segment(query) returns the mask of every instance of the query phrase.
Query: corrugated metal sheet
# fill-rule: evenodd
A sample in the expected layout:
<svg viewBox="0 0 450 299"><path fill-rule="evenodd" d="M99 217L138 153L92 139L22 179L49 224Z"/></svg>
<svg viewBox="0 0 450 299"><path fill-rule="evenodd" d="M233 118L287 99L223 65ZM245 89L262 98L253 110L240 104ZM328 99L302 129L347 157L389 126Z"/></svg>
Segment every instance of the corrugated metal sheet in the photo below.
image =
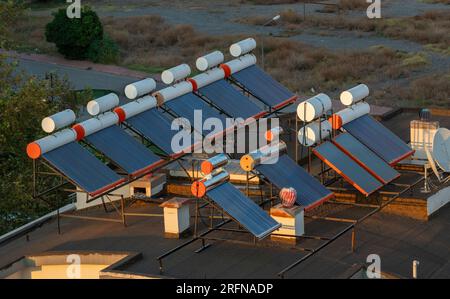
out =
<svg viewBox="0 0 450 299"><path fill-rule="evenodd" d="M235 118L241 117L245 119L256 115L264 111L260 108L247 97L237 90L232 86L224 80L219 80L200 89L199 90L200 93L205 96L228 114Z"/></svg>
<svg viewBox="0 0 450 299"><path fill-rule="evenodd" d="M86 137L87 141L104 154L119 166L124 169L127 173L132 174L147 167L160 160L160 158L154 154L122 129L116 125L114 125Z"/></svg>
<svg viewBox="0 0 450 299"><path fill-rule="evenodd" d="M343 126L348 132L373 151L391 165L395 164L413 153L412 149L402 140L379 122L369 115L365 115Z"/></svg>
<svg viewBox="0 0 450 299"><path fill-rule="evenodd" d="M387 163L368 148L360 142L354 137L348 133L343 133L334 138L333 142L343 151L374 176L384 184L388 183L401 175L398 172L387 164Z"/></svg>
<svg viewBox="0 0 450 299"><path fill-rule="evenodd" d="M288 99L294 96L294 94L258 67L258 66L254 65L234 74L233 73L233 78L242 84L255 95L269 106L275 106Z"/></svg>
<svg viewBox="0 0 450 299"><path fill-rule="evenodd" d="M288 155L281 155L275 164L260 164L255 168L271 182L280 189L284 187L293 187L297 192L297 203L300 205L305 207L305 209L309 209L332 197L333 193L324 187L320 182L305 171L302 167L298 165Z"/></svg>
<svg viewBox="0 0 450 299"><path fill-rule="evenodd" d="M42 157L81 188L89 193L94 193L94 192L120 182L123 179L99 160L87 150L77 143L73 142L46 153Z"/></svg>
<svg viewBox="0 0 450 299"><path fill-rule="evenodd" d="M198 120L200 120L200 124L203 125L204 120L208 118L217 118L222 121L222 125L225 129L225 121L226 115L222 114L216 109L212 107L202 100L197 96L191 93L190 93L169 101L164 104L173 111L180 117L183 117L189 120L192 126L194 126L195 116L195 110L201 111L202 118Z"/></svg>
<svg viewBox="0 0 450 299"><path fill-rule="evenodd" d="M280 227L280 224L271 217L266 212L250 199L244 196L245 195L230 183L226 182L207 192L207 196L217 204L228 214L255 236L261 239Z"/></svg>
<svg viewBox="0 0 450 299"><path fill-rule="evenodd" d="M147 138L164 151L168 154L173 154L171 144L172 138L177 132L171 130L171 122L163 115L155 109L150 109L135 116L125 121L141 133Z"/></svg>
<svg viewBox="0 0 450 299"><path fill-rule="evenodd" d="M378 180L343 152L330 142L326 142L313 149L313 151L316 155L329 166L342 176L345 180L351 184L363 194L367 196L384 186Z"/></svg>

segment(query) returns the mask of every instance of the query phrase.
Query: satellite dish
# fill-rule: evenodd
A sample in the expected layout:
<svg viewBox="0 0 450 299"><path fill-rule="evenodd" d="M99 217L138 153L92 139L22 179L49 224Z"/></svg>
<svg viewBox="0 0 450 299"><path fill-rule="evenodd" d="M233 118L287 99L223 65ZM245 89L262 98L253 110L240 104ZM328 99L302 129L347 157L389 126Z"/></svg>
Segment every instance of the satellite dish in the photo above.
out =
<svg viewBox="0 0 450 299"><path fill-rule="evenodd" d="M450 130L445 128L441 128L436 131L433 142L433 156L440 168L446 172L450 172Z"/></svg>

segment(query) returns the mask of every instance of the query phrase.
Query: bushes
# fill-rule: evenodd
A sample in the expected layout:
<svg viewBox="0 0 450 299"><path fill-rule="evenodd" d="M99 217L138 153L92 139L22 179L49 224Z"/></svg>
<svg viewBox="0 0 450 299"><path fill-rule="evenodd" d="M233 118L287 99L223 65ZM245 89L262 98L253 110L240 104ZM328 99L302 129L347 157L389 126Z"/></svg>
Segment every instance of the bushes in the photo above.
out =
<svg viewBox="0 0 450 299"><path fill-rule="evenodd" d="M106 34L102 40L97 40L93 41L88 49L87 54L87 58L92 61L98 63L106 63L104 64L113 63L117 63L119 56L119 51L118 47L113 40L111 40Z"/></svg>

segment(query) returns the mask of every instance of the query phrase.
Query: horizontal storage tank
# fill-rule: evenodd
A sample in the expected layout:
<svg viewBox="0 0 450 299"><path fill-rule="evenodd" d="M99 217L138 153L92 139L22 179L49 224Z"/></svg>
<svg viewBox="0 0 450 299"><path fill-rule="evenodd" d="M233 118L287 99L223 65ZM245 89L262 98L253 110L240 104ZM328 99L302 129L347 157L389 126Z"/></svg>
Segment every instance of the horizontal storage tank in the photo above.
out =
<svg viewBox="0 0 450 299"><path fill-rule="evenodd" d="M207 71L203 73L197 75L188 80L193 81L194 81L198 89L203 87L220 80L225 78L224 70L221 68L216 68Z"/></svg>
<svg viewBox="0 0 450 299"><path fill-rule="evenodd" d="M202 197L207 194L205 193L208 191L212 189L225 182L229 181L230 176L229 175L226 171L222 170L222 171L207 179L202 179L198 181L195 181L191 186L191 192L193 196L198 197Z"/></svg>
<svg viewBox="0 0 450 299"><path fill-rule="evenodd" d="M119 105L119 97L114 93L109 93L109 94L88 102L87 106L87 110L89 114L95 116L99 114L110 110Z"/></svg>
<svg viewBox="0 0 450 299"><path fill-rule="evenodd" d="M42 155L50 151L76 140L76 132L73 130L68 128L63 130L62 130L50 135L35 141L27 145L27 155L32 159L37 159Z"/></svg>
<svg viewBox="0 0 450 299"><path fill-rule="evenodd" d="M364 102L360 102L355 105L352 106L344 109L332 115L332 116L329 120L329 121L332 125L333 129L337 130L338 129L339 129L344 125L362 116L370 113L370 106L368 103Z"/></svg>
<svg viewBox="0 0 450 299"><path fill-rule="evenodd" d="M369 95L369 89L367 85L363 84L360 84L348 90L341 93L340 98L342 104L348 106L353 105L361 101Z"/></svg>
<svg viewBox="0 0 450 299"><path fill-rule="evenodd" d="M318 118L325 113L332 109L332 102L329 96L323 93L322 93L310 98L303 102L298 105L297 110L297 114L300 120L306 122L310 122Z"/></svg>
<svg viewBox="0 0 450 299"><path fill-rule="evenodd" d="M218 51L214 51L214 52L208 54L204 56L200 57L196 60L196 65L197 69L201 71L205 71L209 69L217 66L223 62L224 60L224 56L222 52Z"/></svg>
<svg viewBox="0 0 450 299"><path fill-rule="evenodd" d="M117 107L114 111L118 116L120 120L121 121L125 121L124 120L132 117L140 113L155 107L157 106L157 102L155 97L151 96L145 96L126 104L120 107Z"/></svg>
<svg viewBox="0 0 450 299"><path fill-rule="evenodd" d="M76 119L75 113L70 109L65 110L57 113L50 116L46 117L42 120L41 125L42 129L47 133L51 133L59 129L70 125L74 123Z"/></svg>
<svg viewBox="0 0 450 299"><path fill-rule="evenodd" d="M301 145L308 147L312 146L317 143L331 135L332 127L328 120L320 122L314 122L307 125L301 128L298 133L298 140Z"/></svg>
<svg viewBox="0 0 450 299"><path fill-rule="evenodd" d="M243 170L248 172L253 170L257 165L265 163L271 160L276 156L280 156L286 151L287 147L284 142L280 141L280 142L273 144L269 144L262 147L252 152L241 157L240 161L240 165Z"/></svg>
<svg viewBox="0 0 450 299"><path fill-rule="evenodd" d="M156 87L156 83L154 79L150 78L146 78L146 79L135 82L130 84L126 86L124 91L127 98L132 99L132 100L142 96L150 94Z"/></svg>
<svg viewBox="0 0 450 299"><path fill-rule="evenodd" d="M166 84L168 85L180 80L182 80L188 77L191 73L191 69L189 65L185 64L182 64L164 71L163 72L161 76L162 81Z"/></svg>
<svg viewBox="0 0 450 299"><path fill-rule="evenodd" d="M213 157L203 161L201 164L201 170L204 175L208 175L212 173L215 170L228 164L229 160L227 156L224 154L220 154Z"/></svg>
<svg viewBox="0 0 450 299"><path fill-rule="evenodd" d="M269 142L271 142L275 140L279 140L279 137L284 131L282 127L276 127L271 129L267 131L266 131L265 135L265 139Z"/></svg>
<svg viewBox="0 0 450 299"><path fill-rule="evenodd" d="M118 124L119 120L118 115L113 112L108 112L96 117L94 117L82 122L77 124L72 127L77 134L77 140L80 140L87 136L95 133L101 130L116 124Z"/></svg>
<svg viewBox="0 0 450 299"><path fill-rule="evenodd" d="M242 55L246 54L250 52L254 49L256 48L256 43L255 39L251 38L246 39L231 45L229 50L231 55L234 57L238 57Z"/></svg>
<svg viewBox="0 0 450 299"><path fill-rule="evenodd" d="M180 96L184 95L193 91L193 87L191 82L185 81L184 81L171 86L167 87L156 92L153 95L157 100L158 105L162 105L163 103L176 98Z"/></svg>
<svg viewBox="0 0 450 299"><path fill-rule="evenodd" d="M256 64L257 60L255 55L251 54L247 54L245 55L240 57L236 59L230 61L222 65L222 68L228 68L223 70L226 72L229 72L228 76L232 74L236 73L246 68Z"/></svg>

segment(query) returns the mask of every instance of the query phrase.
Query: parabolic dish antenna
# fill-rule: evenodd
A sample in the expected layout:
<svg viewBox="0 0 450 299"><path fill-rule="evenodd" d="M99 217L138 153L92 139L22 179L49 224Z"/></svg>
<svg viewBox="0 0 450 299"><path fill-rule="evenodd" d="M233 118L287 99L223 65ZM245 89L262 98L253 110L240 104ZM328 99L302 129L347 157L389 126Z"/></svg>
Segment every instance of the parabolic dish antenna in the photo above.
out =
<svg viewBox="0 0 450 299"><path fill-rule="evenodd" d="M450 172L450 130L445 128L441 128L436 131L433 142L433 155L436 161L440 168L446 172Z"/></svg>

